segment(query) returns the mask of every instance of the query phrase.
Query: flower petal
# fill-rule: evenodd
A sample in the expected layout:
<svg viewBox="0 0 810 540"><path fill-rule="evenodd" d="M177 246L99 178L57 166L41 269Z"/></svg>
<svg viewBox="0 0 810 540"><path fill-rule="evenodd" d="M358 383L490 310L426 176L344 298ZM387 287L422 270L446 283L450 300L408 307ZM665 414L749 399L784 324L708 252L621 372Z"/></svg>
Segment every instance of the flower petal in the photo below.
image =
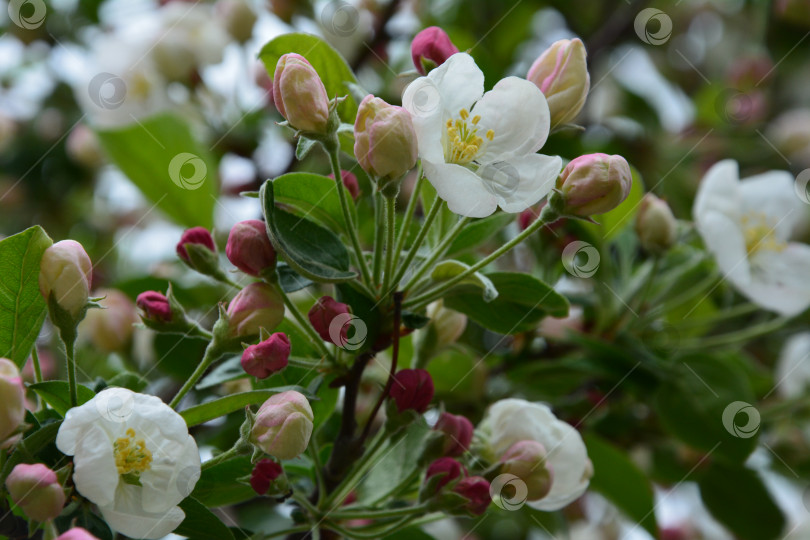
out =
<svg viewBox="0 0 810 540"><path fill-rule="evenodd" d="M76 446L74 461L74 467L73 480L78 492L91 501L101 506L111 504L116 494L116 489L119 483L119 477L113 453L113 444L107 433L97 425L91 425L84 430Z"/></svg>
<svg viewBox="0 0 810 540"><path fill-rule="evenodd" d="M704 176L700 184L693 208L693 215L699 230L702 219L711 212L718 212L728 216L739 224L742 207L742 199L740 191L738 166L735 160L723 160L712 166Z"/></svg>
<svg viewBox="0 0 810 540"><path fill-rule="evenodd" d="M471 115L481 115L479 135L484 136L490 128L495 136L487 145L483 160L488 161L502 160L509 156L521 156L533 153L540 149L546 141L550 130L550 115L547 102L543 94L535 84L517 77L506 77L500 81L475 104Z"/></svg>
<svg viewBox="0 0 810 540"><path fill-rule="evenodd" d="M459 215L469 217L485 217L491 215L497 208L498 200L496 196L484 186L482 179L470 170L456 164L434 163L423 161L423 168L428 179L437 191L439 197L446 201L450 210Z"/></svg>
<svg viewBox="0 0 810 540"><path fill-rule="evenodd" d="M793 231L802 219L804 204L796 195L794 188L794 177L786 171L770 171L765 173L749 177L741 181L740 188L744 212L764 215L774 228L774 233L777 239L784 241L790 238Z"/></svg>
<svg viewBox="0 0 810 540"><path fill-rule="evenodd" d="M525 156L512 158L507 161L498 161L482 165L476 173L484 179L484 185L497 196L499 205L504 211L512 213L519 213L533 205L548 194L552 189L562 167L562 161L560 157L531 154Z"/></svg>
<svg viewBox="0 0 810 540"><path fill-rule="evenodd" d="M199 453L196 444L191 436L187 434L185 443L181 445L175 442L163 445L155 453L159 454L160 458L153 461L151 468L141 474L142 494L142 506L145 511L155 513L161 513L176 505L190 494L201 474Z"/></svg>
<svg viewBox="0 0 810 540"><path fill-rule="evenodd" d="M443 156L442 135L445 129L444 124L446 113L441 103L442 97L439 89L433 80L427 77L421 77L407 86L404 92L402 100L403 106L410 114L417 140L419 156L424 159L436 162L444 162Z"/></svg>
<svg viewBox="0 0 810 540"><path fill-rule="evenodd" d="M714 256L719 267L724 276L742 290L751 282L751 275L744 235L738 223L734 221L728 216L715 210L705 215L696 224L707 248Z"/></svg>
<svg viewBox="0 0 810 540"><path fill-rule="evenodd" d="M100 509L105 520L112 529L128 537L139 539L160 539L174 531L182 522L185 518L185 513L178 507L174 507L162 514L154 514L143 512L138 513L122 511L118 507L105 506Z"/></svg>
<svg viewBox="0 0 810 540"><path fill-rule="evenodd" d="M807 279L807 270L810 266L810 246L798 243L791 243L781 251L760 251L752 258L752 279L750 284L740 290L759 306L776 312L784 316L793 316L803 312L810 306L810 283Z"/></svg>
<svg viewBox="0 0 810 540"><path fill-rule="evenodd" d="M575 428L566 423L555 419L550 428L550 436L544 441L540 441L548 450L547 460L553 473L553 480L551 489L547 495L540 500L529 503L534 508L546 511L553 511L561 509L577 499L583 494L589 485L590 477L589 463L586 448L581 437Z"/></svg>
<svg viewBox="0 0 810 540"><path fill-rule="evenodd" d="M456 53L440 66L430 72L428 76L435 84L441 95L441 103L445 111L456 117L462 108L469 109L476 101L480 99L484 91L484 75L470 55L466 53Z"/></svg>

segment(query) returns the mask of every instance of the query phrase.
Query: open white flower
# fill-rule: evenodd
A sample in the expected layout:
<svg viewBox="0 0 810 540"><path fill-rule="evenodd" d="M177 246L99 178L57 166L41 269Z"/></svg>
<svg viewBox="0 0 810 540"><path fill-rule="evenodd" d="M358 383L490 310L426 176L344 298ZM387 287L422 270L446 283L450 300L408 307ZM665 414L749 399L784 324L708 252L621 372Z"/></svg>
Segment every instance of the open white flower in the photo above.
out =
<svg viewBox="0 0 810 540"><path fill-rule="evenodd" d="M426 76L418 78L404 90L403 105L411 113L424 173L451 210L460 215L471 217L486 217L499 207L510 213L521 212L537 202L550 192L562 166L561 158L535 154L546 141L550 127L549 108L543 93L531 82L515 77L507 77L498 82L491 91L484 93L484 75L467 53L456 53Z"/></svg>
<svg viewBox="0 0 810 540"><path fill-rule="evenodd" d="M546 511L553 511L563 508L581 496L587 488L594 469L588 457L586 448L578 431L570 425L558 419L546 405L513 398L498 401L491 406L479 428L479 432L491 453L490 459L497 460L514 444L520 441L529 440L541 443L547 452L546 462L553 475L551 489L543 499L526 503L534 508Z"/></svg>
<svg viewBox="0 0 810 540"><path fill-rule="evenodd" d="M777 392L785 399L797 398L805 394L810 388L810 332L803 332L792 336L784 343L777 362L774 375Z"/></svg>
<svg viewBox="0 0 810 540"><path fill-rule="evenodd" d="M740 180L738 166L734 160L724 160L714 165L705 175L699 187L693 211L696 226L708 249L714 256L721 271L739 291L757 305L787 316L797 315L810 306L810 284L806 276L810 263L810 246L789 241L792 231L802 218L804 205L794 192L794 179L789 173L782 171L771 171Z"/></svg>
<svg viewBox="0 0 810 540"><path fill-rule="evenodd" d="M97 505L111 528L129 537L151 539L161 538L175 529L184 519L185 513L176 505L190 494L200 475L200 460L197 446L182 417L156 397L137 393L121 388L111 388L102 391L87 403L69 410L58 432L56 444L61 452L75 457L73 478L77 491Z"/></svg>

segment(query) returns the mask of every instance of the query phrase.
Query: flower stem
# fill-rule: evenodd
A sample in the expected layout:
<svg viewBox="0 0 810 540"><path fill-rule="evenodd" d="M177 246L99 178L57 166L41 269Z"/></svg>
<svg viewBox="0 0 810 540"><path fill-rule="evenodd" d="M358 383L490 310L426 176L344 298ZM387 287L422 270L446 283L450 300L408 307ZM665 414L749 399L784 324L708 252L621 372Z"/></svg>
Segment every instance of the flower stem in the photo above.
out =
<svg viewBox="0 0 810 540"><path fill-rule="evenodd" d="M334 176L344 219L349 230L349 236L355 252L364 283L369 287L373 289L373 284L366 259L362 250L353 217L351 214L343 185L339 159L339 146L336 137L334 143L326 146Z"/></svg>
<svg viewBox="0 0 810 540"><path fill-rule="evenodd" d="M372 273L375 287L379 287L381 282L384 234L385 236L383 209L383 197L381 193L377 192L373 196L374 201L375 221L375 239L374 244L373 267Z"/></svg>
<svg viewBox="0 0 810 540"><path fill-rule="evenodd" d="M417 178L410 198L405 210L405 212L394 250L398 263L401 252L404 248L404 244L408 235L409 230L424 179L421 168L421 161L417 171Z"/></svg>
<svg viewBox="0 0 810 540"><path fill-rule="evenodd" d="M385 434L385 430L381 430L374 439L370 449L363 455L364 459L353 468L344 478L327 499L321 508L325 509L329 509L341 504L342 502L360 481L361 476L368 470L380 449L386 441Z"/></svg>
<svg viewBox="0 0 810 540"><path fill-rule="evenodd" d="M466 217L461 217L454 227L448 233L442 241L433 251L429 258L421 265L402 289L406 291L411 289L418 281L434 264L439 258L443 256L445 252L463 229L465 225L469 222L470 218Z"/></svg>
<svg viewBox="0 0 810 540"><path fill-rule="evenodd" d="M36 344L32 349L32 361L34 369L34 377L35 383L42 382L43 378L39 359Z"/></svg>
<svg viewBox="0 0 810 540"><path fill-rule="evenodd" d="M201 465L201 469L205 470L224 461L225 461L242 453L242 449L238 443L228 450L224 451L208 460Z"/></svg>
<svg viewBox="0 0 810 540"><path fill-rule="evenodd" d="M546 205L537 220L536 220L523 231L505 244L480 261L454 277L444 282L423 294L406 301L403 306L407 308L416 309L438 298L445 292L463 280L502 256L531 235L540 228L556 220L559 216L555 211L551 209L550 205Z"/></svg>
<svg viewBox="0 0 810 540"><path fill-rule="evenodd" d="M711 347L716 347L745 342L756 337L772 332L782 327L785 323L789 321L790 317L778 317L767 321L747 328L743 330L712 336L705 338L694 339L690 341L684 341L679 344L679 348L686 349L703 349Z"/></svg>
<svg viewBox="0 0 810 540"><path fill-rule="evenodd" d="M169 404L171 408L175 409L184 396L188 393L213 363L221 357L222 353L219 349L216 340L212 340L206 348L203 359Z"/></svg>
<svg viewBox="0 0 810 540"><path fill-rule="evenodd" d="M394 287L398 285L416 255L440 209L442 202L440 198L436 197L415 239L404 260L401 264L394 278L391 282Z"/></svg>
<svg viewBox="0 0 810 540"><path fill-rule="evenodd" d="M67 363L67 369L70 401L71 407L76 407L78 404L77 381L77 370L74 355L74 340L70 339L64 340Z"/></svg>
<svg viewBox="0 0 810 540"><path fill-rule="evenodd" d="M387 296L393 271L393 263L395 236L395 211L396 197L385 197L386 206L386 228L387 238L385 246L385 267L381 293Z"/></svg>
<svg viewBox="0 0 810 540"><path fill-rule="evenodd" d="M420 505L380 510L349 510L333 512L329 514L330 519L338 520L359 519L377 519L406 516L427 511L428 506L425 504Z"/></svg>
<svg viewBox="0 0 810 540"><path fill-rule="evenodd" d="M369 539L374 540L385 537L399 530L407 524L415 516L411 515L407 515L392 524L386 524L383 528L374 526L357 529L351 529L345 528L330 521L327 526L334 531L342 535L346 538L359 539Z"/></svg>

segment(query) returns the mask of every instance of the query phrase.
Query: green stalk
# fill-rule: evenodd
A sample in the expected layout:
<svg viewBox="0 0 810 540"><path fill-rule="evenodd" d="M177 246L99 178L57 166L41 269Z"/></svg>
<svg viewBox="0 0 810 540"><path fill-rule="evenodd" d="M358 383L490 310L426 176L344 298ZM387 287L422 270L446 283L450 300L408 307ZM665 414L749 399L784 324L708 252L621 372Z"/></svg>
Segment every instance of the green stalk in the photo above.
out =
<svg viewBox="0 0 810 540"><path fill-rule="evenodd" d="M442 201L437 197L434 201L421 227L413 244L406 255L405 260L401 263L395 276L391 282L394 286L398 285L417 253L427 234L441 207Z"/></svg>
<svg viewBox="0 0 810 540"><path fill-rule="evenodd" d="M74 355L74 340L70 339L64 340L67 363L67 369L70 401L71 407L75 407L78 405L77 382L77 370Z"/></svg>
<svg viewBox="0 0 810 540"><path fill-rule="evenodd" d="M205 470L224 461L225 461L242 453L242 449L239 447L239 443L228 450L217 455L208 460L201 465L201 470Z"/></svg>
<svg viewBox="0 0 810 540"><path fill-rule="evenodd" d="M381 283L382 268L383 246L384 238L385 234L383 210L383 195L377 191L374 195L375 227L374 253L373 256L373 270L372 268L374 286L379 287Z"/></svg>
<svg viewBox="0 0 810 540"><path fill-rule="evenodd" d="M353 468L335 489L321 508L333 508L344 500L360 480L362 476L368 469L379 451L385 442L385 431L383 428L376 436L369 450L364 455L364 459Z"/></svg>
<svg viewBox="0 0 810 540"><path fill-rule="evenodd" d="M438 298L445 292L463 280L502 256L531 235L541 227L556 220L560 216L548 205L546 205L537 220L511 240L477 263L473 265L463 272L421 295L406 301L403 306L407 308L416 309Z"/></svg>
<svg viewBox="0 0 810 540"><path fill-rule="evenodd" d="M417 270L403 288L405 291L410 290L427 271L430 270L437 260L442 257L448 248L470 220L468 217L461 217L454 227L448 233L439 245L435 248L430 256Z"/></svg>
<svg viewBox="0 0 810 540"><path fill-rule="evenodd" d="M679 348L686 349L703 349L711 347L716 347L745 342L756 337L772 332L782 327L785 323L789 321L790 317L778 317L763 323L749 327L743 330L682 342L679 344Z"/></svg>
<svg viewBox="0 0 810 540"><path fill-rule="evenodd" d="M395 236L395 223L396 197L385 197L386 207L386 224L385 265L382 287L381 291L383 295L387 295L391 283L391 279L393 271L393 263Z"/></svg>
<svg viewBox="0 0 810 540"><path fill-rule="evenodd" d="M420 505L380 510L347 510L335 512L329 514L330 519L339 520L362 519L379 519L406 516L427 511L429 506L425 504Z"/></svg>
<svg viewBox="0 0 810 540"><path fill-rule="evenodd" d="M370 527L362 529L348 529L334 523L328 522L327 527L340 534L346 538L376 540L387 536L403 528L415 516L408 515L391 524L387 524L383 527Z"/></svg>
<svg viewBox="0 0 810 540"><path fill-rule="evenodd" d="M421 168L421 161L417 171L417 180L406 208L394 251L398 261L408 234L411 222L412 221L424 178Z"/></svg>
<svg viewBox="0 0 810 540"><path fill-rule="evenodd" d="M344 218L349 230L349 236L355 252L361 272L363 280L368 287L373 289L369 268L361 247L354 220L349 209L348 203L343 185L339 159L339 147L336 136L335 141L327 147L327 152L329 156L332 169L334 175L340 202Z"/></svg>
<svg viewBox="0 0 810 540"><path fill-rule="evenodd" d="M202 360L189 378L174 397L169 404L171 408L175 409L184 396L188 393L203 375L209 367L221 357L222 353L218 348L216 340L212 340L207 347Z"/></svg>
<svg viewBox="0 0 810 540"><path fill-rule="evenodd" d="M42 382L43 379L37 349L36 344L32 349L32 361L34 369L34 375L35 383Z"/></svg>

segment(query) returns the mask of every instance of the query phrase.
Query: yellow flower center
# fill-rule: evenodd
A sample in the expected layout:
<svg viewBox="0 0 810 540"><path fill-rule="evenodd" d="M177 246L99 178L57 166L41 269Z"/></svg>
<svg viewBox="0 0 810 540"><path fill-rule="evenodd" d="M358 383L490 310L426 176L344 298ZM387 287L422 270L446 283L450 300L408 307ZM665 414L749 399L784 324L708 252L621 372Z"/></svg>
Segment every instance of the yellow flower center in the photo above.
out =
<svg viewBox="0 0 810 540"><path fill-rule="evenodd" d="M114 448L114 455L117 469L120 475L124 476L129 475L139 476L140 474L149 469L152 461L152 454L146 447L144 439L136 439L136 433L134 429L130 428L126 432L127 436L116 439L113 444Z"/></svg>
<svg viewBox="0 0 810 540"><path fill-rule="evenodd" d="M446 120L446 133L445 158L448 163L454 163L464 165L473 161L480 152L482 147L485 143L484 138L478 136L480 115L470 118L470 113L465 109L460 109L459 118ZM492 141L494 137L494 131L490 129L484 134L487 140Z"/></svg>
<svg viewBox="0 0 810 540"><path fill-rule="evenodd" d="M786 243L778 239L775 234L776 228L768 219L765 214L753 212L743 216L742 223L746 247L749 257L762 250L774 251L778 252L782 250L786 247Z"/></svg>

